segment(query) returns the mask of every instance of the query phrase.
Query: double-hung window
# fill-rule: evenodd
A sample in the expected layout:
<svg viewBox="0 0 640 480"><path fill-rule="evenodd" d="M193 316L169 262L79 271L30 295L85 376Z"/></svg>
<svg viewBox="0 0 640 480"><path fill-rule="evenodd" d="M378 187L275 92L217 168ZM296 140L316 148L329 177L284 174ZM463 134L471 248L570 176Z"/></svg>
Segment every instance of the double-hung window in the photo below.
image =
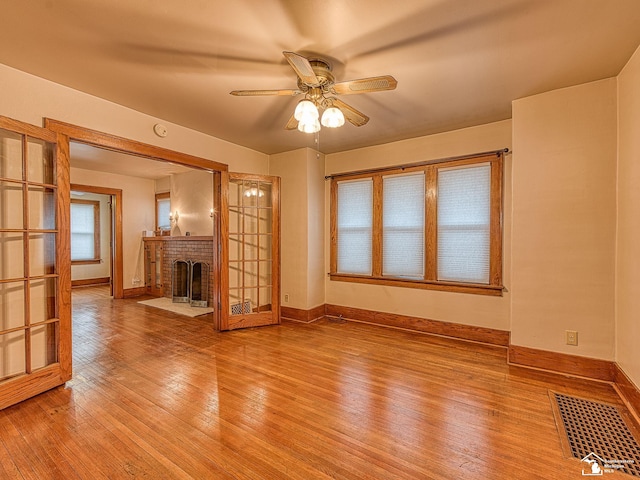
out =
<svg viewBox="0 0 640 480"><path fill-rule="evenodd" d="M70 211L71 241L71 260L73 264L100 263L100 205L99 201L71 199Z"/></svg>
<svg viewBox="0 0 640 480"><path fill-rule="evenodd" d="M155 195L156 203L156 230L166 231L171 229L170 217L171 207L170 192L164 192L162 193L158 193Z"/></svg>
<svg viewBox="0 0 640 480"><path fill-rule="evenodd" d="M331 279L340 280L493 295L500 295L502 290L502 191L503 153L499 152L460 159L436 161L419 165L377 170L370 173L341 174L332 178L331 217Z"/></svg>

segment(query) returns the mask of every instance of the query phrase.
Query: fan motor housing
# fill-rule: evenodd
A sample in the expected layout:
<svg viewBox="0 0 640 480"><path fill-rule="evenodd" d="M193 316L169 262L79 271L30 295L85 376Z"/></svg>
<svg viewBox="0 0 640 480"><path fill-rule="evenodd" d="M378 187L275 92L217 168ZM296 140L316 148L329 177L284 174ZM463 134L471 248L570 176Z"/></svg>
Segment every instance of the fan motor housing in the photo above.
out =
<svg viewBox="0 0 640 480"><path fill-rule="evenodd" d="M335 82L335 78L331 72L332 68L330 64L322 59L315 58L313 59L309 59L309 62L315 74L318 79L320 87L325 88L331 85ZM310 87L305 84L298 78L298 86L301 90L305 91Z"/></svg>

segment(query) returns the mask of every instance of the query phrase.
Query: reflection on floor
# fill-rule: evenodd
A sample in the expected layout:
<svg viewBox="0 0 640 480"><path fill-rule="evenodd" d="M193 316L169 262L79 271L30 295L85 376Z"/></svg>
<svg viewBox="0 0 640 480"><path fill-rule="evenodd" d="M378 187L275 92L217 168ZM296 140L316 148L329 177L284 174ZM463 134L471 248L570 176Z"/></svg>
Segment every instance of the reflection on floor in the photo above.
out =
<svg viewBox="0 0 640 480"><path fill-rule="evenodd" d="M362 324L324 320L309 324L292 323L216 334L208 316L190 318L140 306L135 299L111 300L103 288L82 288L73 291L74 379L67 384L0 412L0 478L55 478L340 479L477 479L580 478L580 461L564 457L554 419L548 390L620 405L619 400L609 385L507 366L505 349Z"/></svg>

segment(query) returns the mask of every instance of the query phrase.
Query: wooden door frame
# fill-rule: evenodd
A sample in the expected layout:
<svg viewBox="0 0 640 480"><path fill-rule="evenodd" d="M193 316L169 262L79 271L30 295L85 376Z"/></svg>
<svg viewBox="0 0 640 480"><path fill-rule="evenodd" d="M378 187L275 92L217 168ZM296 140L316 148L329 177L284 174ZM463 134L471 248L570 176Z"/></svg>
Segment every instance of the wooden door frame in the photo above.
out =
<svg viewBox="0 0 640 480"><path fill-rule="evenodd" d="M110 247L111 257L111 266L113 273L111 281L113 286L113 290L112 294L114 299L120 299L124 298L123 276L123 249L122 222L123 215L122 196L122 190L105 187L77 184L70 184L70 191L80 191L97 194L108 195L115 198L115 223L112 216L110 219L110 224L115 224L115 232L112 230L110 234L112 243Z"/></svg>
<svg viewBox="0 0 640 480"><path fill-rule="evenodd" d="M225 164L133 140L75 125L49 118L44 118L44 126L57 134L58 142L66 158L67 164L65 168L69 169L69 145L71 141L121 153L159 161L173 163L192 168L211 172L215 175L228 171L228 166ZM219 215L214 215L214 242L220 243L221 235L220 220ZM220 285L219 281L221 276L221 265L214 252L214 278L216 285ZM215 180L212 194L215 205L220 205L220 189L215 189ZM219 325L220 308L218 300L218 306L214 311L214 324ZM123 298L124 294L117 296L114 287L114 298ZM119 202L120 207L123 202Z"/></svg>

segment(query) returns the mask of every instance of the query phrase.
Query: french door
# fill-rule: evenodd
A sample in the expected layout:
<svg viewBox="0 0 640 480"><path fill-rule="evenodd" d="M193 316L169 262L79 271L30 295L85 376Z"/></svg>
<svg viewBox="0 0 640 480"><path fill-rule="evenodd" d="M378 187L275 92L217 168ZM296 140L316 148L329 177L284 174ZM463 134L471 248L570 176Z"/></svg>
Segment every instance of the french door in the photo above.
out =
<svg viewBox="0 0 640 480"><path fill-rule="evenodd" d="M0 116L0 409L62 384L71 378L70 279L69 259L63 257L69 253L68 232L61 230L61 219L69 210L69 169L62 162L55 132Z"/></svg>
<svg viewBox="0 0 640 480"><path fill-rule="evenodd" d="M221 240L221 261L222 265L220 330L226 330L275 324L280 323L280 181L279 177L222 172L221 185L221 221L223 236ZM224 232L228 233L225 239Z"/></svg>

